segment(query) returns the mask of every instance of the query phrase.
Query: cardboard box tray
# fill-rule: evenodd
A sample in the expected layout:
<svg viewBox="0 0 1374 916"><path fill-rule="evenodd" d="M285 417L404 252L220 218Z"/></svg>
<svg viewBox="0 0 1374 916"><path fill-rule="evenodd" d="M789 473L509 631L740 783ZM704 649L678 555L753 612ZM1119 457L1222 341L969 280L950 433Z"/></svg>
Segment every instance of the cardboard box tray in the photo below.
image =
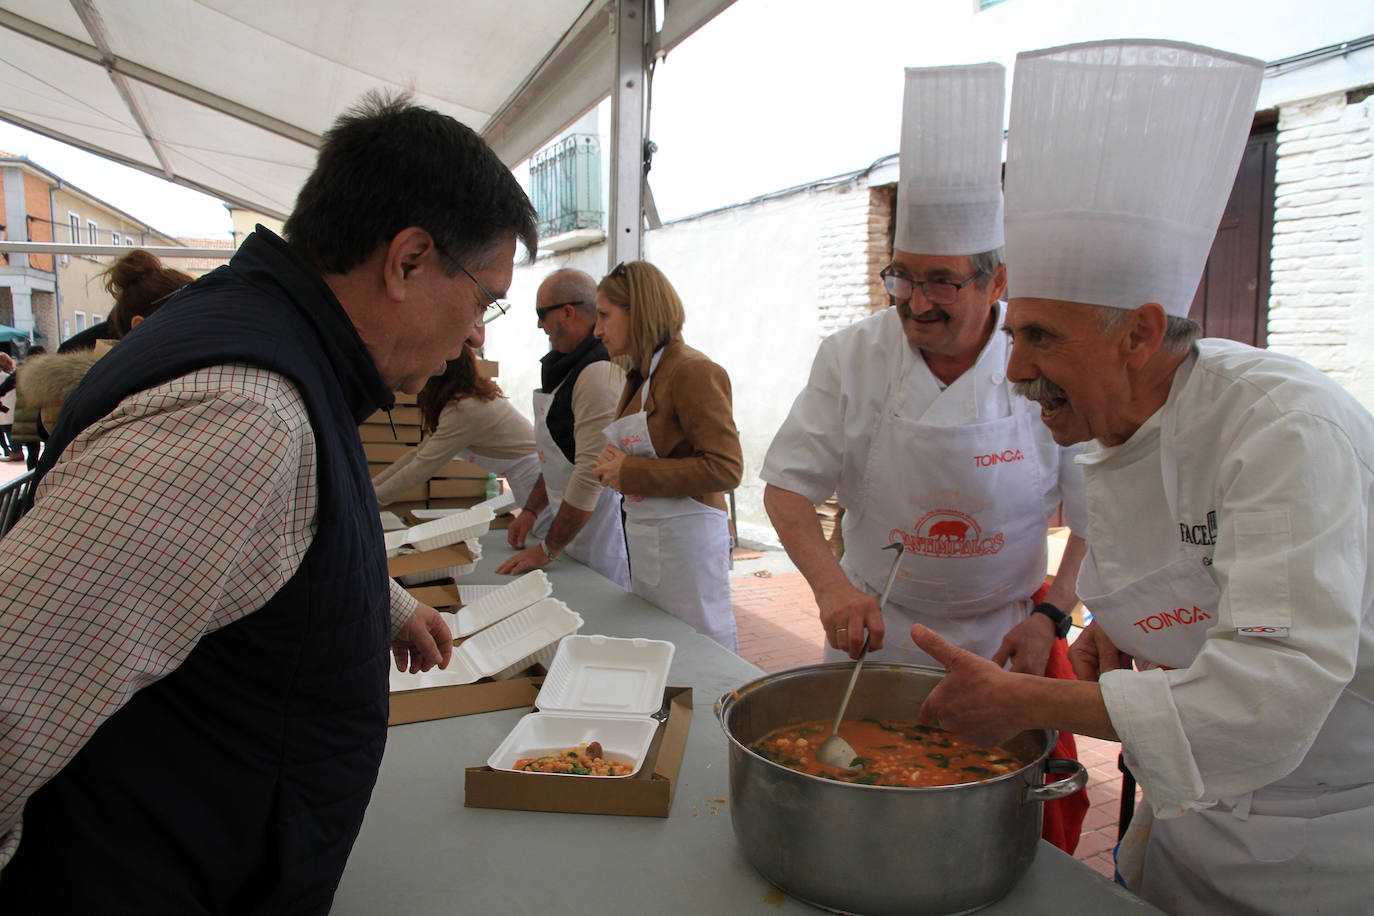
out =
<svg viewBox="0 0 1374 916"><path fill-rule="evenodd" d="M499 681L481 681L470 684L444 686L392 693L390 697L389 725L400 725L505 709L528 707L533 704L544 677L540 674Z"/></svg>
<svg viewBox="0 0 1374 916"><path fill-rule="evenodd" d="M486 766L468 767L465 774L465 806L553 812L669 817L693 710L691 687L670 687L663 691L669 717L659 726L640 772L628 778L601 778L498 771Z"/></svg>

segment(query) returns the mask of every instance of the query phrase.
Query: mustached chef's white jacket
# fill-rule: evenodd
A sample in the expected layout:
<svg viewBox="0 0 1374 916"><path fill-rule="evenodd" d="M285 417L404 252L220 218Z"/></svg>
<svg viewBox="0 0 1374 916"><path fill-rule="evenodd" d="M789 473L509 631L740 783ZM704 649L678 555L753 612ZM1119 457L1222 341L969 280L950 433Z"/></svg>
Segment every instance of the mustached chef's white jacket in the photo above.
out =
<svg viewBox="0 0 1374 916"><path fill-rule="evenodd" d="M954 427L1010 417L1013 410L1039 413L1039 405L1012 393L1005 374L1010 342L1000 329L1005 316L1005 304L999 306L997 326L972 367L944 389L905 337L896 309L891 307L830 335L821 342L808 381L769 447L760 476L769 484L800 494L818 505L837 492L840 505L852 510L860 501L877 431L895 378L901 380L904 416L927 425ZM1044 493L1046 518L1063 499L1067 524L1080 535L1087 527L1082 505L1082 471L1071 460L1081 447L1059 448L1036 415L1033 419L1035 445L1027 459L1039 462L1041 479L1059 482ZM847 511L843 521L846 552L862 549L878 550L892 540L889 530L863 531L854 529L855 512ZM888 602L890 651L914 650L900 623L901 606ZM907 553L902 569L919 578L920 555ZM877 457L899 468L908 456L896 454ZM1008 596L1008 601L1021 601L1029 612L1028 595ZM945 627L943 635L961 643L958 634ZM921 621L941 631L939 622L923 617ZM914 478L921 474L918 466L906 470ZM994 651L1000 635L988 643Z"/></svg>
<svg viewBox="0 0 1374 916"><path fill-rule="evenodd" d="M1078 584L1088 607L1090 564L1107 595L1183 558L1196 558L1215 586L1212 608L1146 608L1116 620L1124 640L1135 640L1137 661L1148 660L1150 642L1194 631L1197 648L1191 660L1137 672L1109 672L1100 679L1104 701L1156 820L1145 861L1147 881L1154 869L1157 899L1183 912L1247 898L1261 913L1295 904L1314 914L1335 899L1341 912L1374 912L1374 518L1374 419L1353 398L1315 369L1295 359L1225 341L1203 340L1180 369L1167 403L1123 445L1084 452L1091 553ZM1230 881L1230 889L1210 899L1211 889Z"/></svg>

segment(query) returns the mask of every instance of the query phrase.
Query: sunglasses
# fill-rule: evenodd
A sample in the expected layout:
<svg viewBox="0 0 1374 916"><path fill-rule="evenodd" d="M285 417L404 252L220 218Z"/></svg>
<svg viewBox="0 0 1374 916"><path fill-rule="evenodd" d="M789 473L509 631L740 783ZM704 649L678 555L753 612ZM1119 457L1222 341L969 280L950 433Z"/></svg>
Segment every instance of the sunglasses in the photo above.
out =
<svg viewBox="0 0 1374 916"><path fill-rule="evenodd" d="M574 300L542 307L536 307L535 310L538 322L542 322L549 313L567 306L578 306L583 304L584 300Z"/></svg>

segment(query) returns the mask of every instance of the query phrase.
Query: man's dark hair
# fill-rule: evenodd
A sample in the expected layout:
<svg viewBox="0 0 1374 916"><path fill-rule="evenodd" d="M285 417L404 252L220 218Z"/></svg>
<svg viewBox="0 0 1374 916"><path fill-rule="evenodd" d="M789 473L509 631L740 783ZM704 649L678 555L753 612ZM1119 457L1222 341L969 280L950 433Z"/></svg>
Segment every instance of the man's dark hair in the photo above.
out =
<svg viewBox="0 0 1374 916"><path fill-rule="evenodd" d="M478 262L487 249L509 232L518 236L533 259L538 243L536 211L511 172L475 132L449 116L413 104L407 95L394 96L373 91L337 120L326 134L314 169L300 190L292 213L284 224L283 236L295 252L322 273L345 273L359 265L409 225L425 229L443 250L471 270L487 266ZM447 273L459 271L444 258Z"/></svg>

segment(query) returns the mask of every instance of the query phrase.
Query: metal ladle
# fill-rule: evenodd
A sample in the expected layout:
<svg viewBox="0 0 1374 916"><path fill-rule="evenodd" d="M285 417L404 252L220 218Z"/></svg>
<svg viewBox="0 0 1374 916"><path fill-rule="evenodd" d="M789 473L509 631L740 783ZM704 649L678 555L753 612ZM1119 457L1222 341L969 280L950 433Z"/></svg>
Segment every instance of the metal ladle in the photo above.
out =
<svg viewBox="0 0 1374 916"><path fill-rule="evenodd" d="M850 770L856 769L854 762L859 756L847 741L838 735L838 730L869 647L870 633L866 632L860 655L856 661L830 734L817 751L817 759L824 764ZM894 550L896 554L879 601L878 610L881 615L896 577L905 547L898 541L882 549Z"/></svg>

